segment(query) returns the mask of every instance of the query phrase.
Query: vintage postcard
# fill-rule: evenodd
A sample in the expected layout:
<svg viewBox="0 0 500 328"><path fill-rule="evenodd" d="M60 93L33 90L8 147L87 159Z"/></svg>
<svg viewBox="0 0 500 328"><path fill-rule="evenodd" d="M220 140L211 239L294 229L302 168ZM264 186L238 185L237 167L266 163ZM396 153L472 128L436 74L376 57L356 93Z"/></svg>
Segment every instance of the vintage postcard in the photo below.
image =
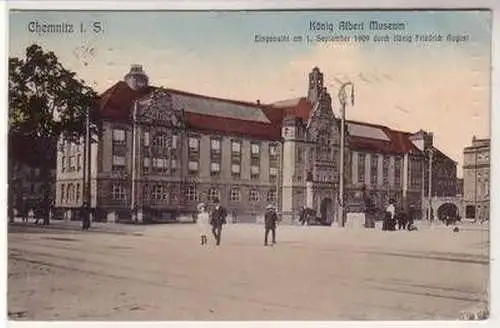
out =
<svg viewBox="0 0 500 328"><path fill-rule="evenodd" d="M10 10L9 15L8 291L7 302L10 321L230 321L461 320L484 320L490 317L490 132L492 13L488 10L452 10L124 11L74 11Z"/></svg>

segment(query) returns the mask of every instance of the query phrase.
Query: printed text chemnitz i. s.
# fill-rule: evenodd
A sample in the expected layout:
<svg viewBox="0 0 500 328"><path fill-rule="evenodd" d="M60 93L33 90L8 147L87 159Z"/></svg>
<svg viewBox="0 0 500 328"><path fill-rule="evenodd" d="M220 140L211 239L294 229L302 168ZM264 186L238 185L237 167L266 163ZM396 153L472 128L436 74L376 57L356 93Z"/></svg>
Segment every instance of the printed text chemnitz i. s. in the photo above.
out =
<svg viewBox="0 0 500 328"><path fill-rule="evenodd" d="M27 29L30 33L45 34L63 34L82 33L104 33L104 26L101 21L85 22L81 22L76 24L64 22L55 23L51 23L39 21L30 21L27 25Z"/></svg>

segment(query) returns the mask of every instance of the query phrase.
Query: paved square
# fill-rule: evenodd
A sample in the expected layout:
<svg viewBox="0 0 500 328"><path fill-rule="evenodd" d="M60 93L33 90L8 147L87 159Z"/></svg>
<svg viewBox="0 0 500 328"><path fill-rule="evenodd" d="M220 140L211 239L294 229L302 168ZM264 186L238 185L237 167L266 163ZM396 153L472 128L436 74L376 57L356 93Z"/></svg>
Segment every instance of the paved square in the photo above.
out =
<svg viewBox="0 0 500 328"><path fill-rule="evenodd" d="M92 232L35 228L16 228L9 231L8 308L11 319L36 320L329 320L457 319L460 312L485 301L489 274L488 256L489 240L487 226L460 225L460 233L454 233L449 226L423 227L417 232L389 232L323 227L279 226L278 243L275 247L263 247L264 228L259 225L229 225L224 228L222 245L216 248L211 238L209 247L200 246L197 227L189 224L121 227L119 233L110 231Z"/></svg>

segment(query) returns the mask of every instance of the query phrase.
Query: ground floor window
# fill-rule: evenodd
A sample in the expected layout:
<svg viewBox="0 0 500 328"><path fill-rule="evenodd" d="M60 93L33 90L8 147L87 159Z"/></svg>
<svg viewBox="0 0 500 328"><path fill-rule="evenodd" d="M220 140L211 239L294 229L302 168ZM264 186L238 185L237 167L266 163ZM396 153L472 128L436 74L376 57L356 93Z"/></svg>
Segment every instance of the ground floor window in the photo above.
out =
<svg viewBox="0 0 500 328"><path fill-rule="evenodd" d="M466 208L466 218L475 218L475 214L476 210L474 205L467 205Z"/></svg>
<svg viewBox="0 0 500 328"><path fill-rule="evenodd" d="M198 196L197 188L194 186L188 186L186 189L185 195L187 200L192 201L198 201L199 197Z"/></svg>
<svg viewBox="0 0 500 328"><path fill-rule="evenodd" d="M257 190L253 189L251 189L249 195L249 201L252 202L258 202L259 200L259 194Z"/></svg>
<svg viewBox="0 0 500 328"><path fill-rule="evenodd" d="M214 187L211 187L208 191L208 201L214 201L215 199L219 199L220 201L220 193L218 189Z"/></svg>
<svg viewBox="0 0 500 328"><path fill-rule="evenodd" d="M112 198L115 200L123 200L126 198L126 194L124 185L122 184L113 184L112 187Z"/></svg>
<svg viewBox="0 0 500 328"><path fill-rule="evenodd" d="M277 196L277 194L276 189L272 189L268 191L267 196L267 201L268 203L272 203L276 202Z"/></svg>
<svg viewBox="0 0 500 328"><path fill-rule="evenodd" d="M233 188L231 189L230 198L231 202L240 202L241 198L241 193L239 189L237 188Z"/></svg>

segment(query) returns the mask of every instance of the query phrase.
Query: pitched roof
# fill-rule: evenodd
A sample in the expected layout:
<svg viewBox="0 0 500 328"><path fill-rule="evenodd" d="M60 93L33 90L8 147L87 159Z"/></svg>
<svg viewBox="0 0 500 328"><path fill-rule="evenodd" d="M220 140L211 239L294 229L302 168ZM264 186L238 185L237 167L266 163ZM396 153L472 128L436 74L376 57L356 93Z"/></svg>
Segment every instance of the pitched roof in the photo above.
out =
<svg viewBox="0 0 500 328"><path fill-rule="evenodd" d="M308 120L314 105L304 97L282 100L268 105L206 96L173 89L166 89L172 96L174 102L178 103L184 109L188 124L191 128L202 131L221 133L272 140L279 140L281 136L281 124L284 118L290 116ZM347 120L347 131L349 135L349 146L353 150L395 154L402 154L410 152L420 152L409 138L412 134L408 132L394 130L382 125ZM133 90L123 81L119 81L100 96L99 113L101 118L126 121L131 120L133 102L158 88L151 86L138 91Z"/></svg>
<svg viewBox="0 0 500 328"><path fill-rule="evenodd" d="M188 124L191 128L202 131L224 132L229 134L276 140L281 137L281 128L267 117L265 106L254 103L212 97L195 94L173 89L166 89L172 95L173 101L184 109ZM119 81L102 94L99 106L99 114L100 118L122 121L127 121L131 119L134 101L152 92L158 88L150 86L139 91L132 90L125 82Z"/></svg>

